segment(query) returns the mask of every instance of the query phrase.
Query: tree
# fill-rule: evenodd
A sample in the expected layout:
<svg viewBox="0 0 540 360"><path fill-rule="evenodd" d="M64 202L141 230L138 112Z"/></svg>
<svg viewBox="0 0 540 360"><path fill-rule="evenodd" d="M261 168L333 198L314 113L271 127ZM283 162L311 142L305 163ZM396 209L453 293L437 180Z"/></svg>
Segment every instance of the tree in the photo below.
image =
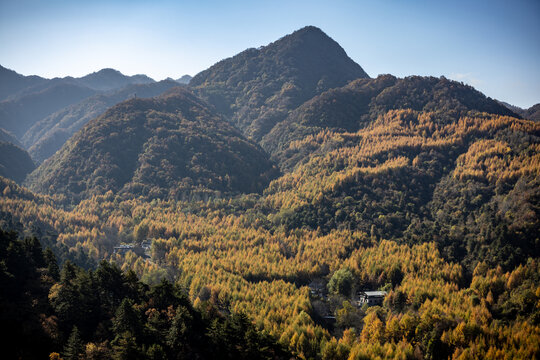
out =
<svg viewBox="0 0 540 360"><path fill-rule="evenodd" d="M356 328L360 328L362 324L361 323L361 313L358 309L351 305L350 301L343 301L342 308L336 310L336 321L338 326L342 329L354 327Z"/></svg>
<svg viewBox="0 0 540 360"><path fill-rule="evenodd" d="M84 352L84 345L77 327L75 325L72 330L71 334L64 348L64 356L65 360L78 360L80 355Z"/></svg>
<svg viewBox="0 0 540 360"><path fill-rule="evenodd" d="M124 332L124 333L116 337L112 343L113 351L113 359L118 360L128 360L135 359L139 358L141 354L136 342L135 338L128 332Z"/></svg>
<svg viewBox="0 0 540 360"><path fill-rule="evenodd" d="M394 288L398 286L401 282L403 279L404 275L400 267L394 266L390 271L388 274L388 279L391 283Z"/></svg>
<svg viewBox="0 0 540 360"><path fill-rule="evenodd" d="M127 332L134 336L137 336L141 326L138 314L133 307L133 303L129 298L124 298L116 311L115 316L113 320L113 332L118 335L120 335Z"/></svg>
<svg viewBox="0 0 540 360"><path fill-rule="evenodd" d="M167 360L166 352L165 351L161 345L157 344L153 344L148 348L147 353L147 358L150 360Z"/></svg>
<svg viewBox="0 0 540 360"><path fill-rule="evenodd" d="M49 275L56 281L58 281L60 277L60 273L56 257L53 252L50 248L47 248L44 253L45 264L47 267Z"/></svg>
<svg viewBox="0 0 540 360"><path fill-rule="evenodd" d="M167 335L167 343L173 352L180 358L188 357L191 348L194 344L190 341L191 333L193 326L193 318L188 309L183 306L178 306L169 331Z"/></svg>
<svg viewBox="0 0 540 360"><path fill-rule="evenodd" d="M60 354L56 352L51 352L49 356L49 360L63 360L60 356Z"/></svg>
<svg viewBox="0 0 540 360"><path fill-rule="evenodd" d="M353 281L353 275L351 271L346 268L342 268L334 273L327 286L330 293L339 294L346 296L350 296L352 288Z"/></svg>

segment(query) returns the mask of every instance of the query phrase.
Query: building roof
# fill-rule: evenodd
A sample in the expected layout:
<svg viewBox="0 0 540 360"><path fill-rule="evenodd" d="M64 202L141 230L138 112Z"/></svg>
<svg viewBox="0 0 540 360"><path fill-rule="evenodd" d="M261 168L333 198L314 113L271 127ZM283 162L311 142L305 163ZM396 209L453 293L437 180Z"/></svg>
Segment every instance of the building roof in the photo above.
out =
<svg viewBox="0 0 540 360"><path fill-rule="evenodd" d="M387 295L386 291L364 291L363 293L369 297L374 297L383 296L383 297Z"/></svg>
<svg viewBox="0 0 540 360"><path fill-rule="evenodd" d="M134 247L133 245L129 244L125 245L127 244L123 244L121 245L113 247L116 249L130 249Z"/></svg>

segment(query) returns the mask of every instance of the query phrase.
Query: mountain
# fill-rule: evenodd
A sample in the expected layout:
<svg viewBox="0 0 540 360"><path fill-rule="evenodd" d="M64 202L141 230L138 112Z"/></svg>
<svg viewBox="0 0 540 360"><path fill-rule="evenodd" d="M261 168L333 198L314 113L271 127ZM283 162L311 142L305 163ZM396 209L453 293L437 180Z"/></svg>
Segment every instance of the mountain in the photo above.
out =
<svg viewBox="0 0 540 360"><path fill-rule="evenodd" d="M12 89L4 100L12 100L35 93L38 93L57 85L75 85L83 87L87 87L100 92L119 89L131 84L146 84L155 82L154 80L145 75L141 75L127 76L116 70L108 68L77 78L70 76L61 78L57 77L52 79L46 79L35 76L23 76L13 71L2 68L4 72L0 71L0 76L5 76L8 80L12 78L20 79L21 85Z"/></svg>
<svg viewBox="0 0 540 360"><path fill-rule="evenodd" d="M13 180L18 183L22 183L28 174L35 169L35 165L29 155L25 150L14 144L0 140L0 176L2 176Z"/></svg>
<svg viewBox="0 0 540 360"><path fill-rule="evenodd" d="M114 106L97 119L91 121L76 134L56 153L30 175L27 182L32 189L39 192L63 194L79 198L112 191L152 197L181 197L198 192L218 191L227 192L260 192L277 172L261 148L246 139L203 102L186 89L176 88L159 97L151 99L132 99Z"/></svg>
<svg viewBox="0 0 540 360"><path fill-rule="evenodd" d="M527 109L524 109L510 104L502 101L498 102L514 112L515 113L520 115L521 117L535 121L540 121L540 103L534 105Z"/></svg>
<svg viewBox="0 0 540 360"><path fill-rule="evenodd" d="M29 152L34 160L41 163L52 155L76 132L90 120L100 115L110 107L131 97L151 97L156 96L173 87L179 85L172 80L164 81L145 84L129 85L117 91L100 94L87 98L78 103L66 107L59 110L34 124L24 135L22 139Z"/></svg>
<svg viewBox="0 0 540 360"><path fill-rule="evenodd" d="M144 84L153 83L154 80L145 75L139 75L127 76L116 70L108 68L87 75L77 79L79 83L90 88L103 91L121 88L131 84Z"/></svg>
<svg viewBox="0 0 540 360"><path fill-rule="evenodd" d="M273 182L265 191L267 204L277 207L285 215L280 222L289 229L306 228L326 232L336 228L356 230L371 234L373 238L391 239L409 244L436 241L442 253L449 261L460 262L472 272L478 261L510 268L526 260L529 254L538 254L540 241L538 233L540 213L538 202L540 195L540 163L537 149L540 143L540 125L534 122L501 115L471 112L455 121L445 121L439 112L401 109L388 111L378 116L376 120L356 131L327 128L290 143L284 158L297 160L284 175Z"/></svg>
<svg viewBox="0 0 540 360"><path fill-rule="evenodd" d="M21 139L25 132L41 119L64 107L80 101L89 96L95 94L95 90L79 85L67 83L59 83L38 92L34 92L17 97L12 100L5 100L0 103L0 126L11 132L20 139Z"/></svg>
<svg viewBox="0 0 540 360"><path fill-rule="evenodd" d="M18 183L22 183L28 174L35 169L35 165L30 156L22 147L20 143L13 135L1 128L0 129L0 176L10 179Z"/></svg>
<svg viewBox="0 0 540 360"><path fill-rule="evenodd" d="M517 106L515 106L506 102L502 101L498 101L500 104L506 107L515 113L521 115L525 110Z"/></svg>
<svg viewBox="0 0 540 360"><path fill-rule="evenodd" d="M539 122L540 122L540 103L534 105L521 114L524 118Z"/></svg>
<svg viewBox="0 0 540 360"><path fill-rule="evenodd" d="M283 170L289 170L308 153L301 153L290 147L290 144L316 134L324 130L355 132L364 127L374 123L378 118L390 110L407 109L438 114L438 122L443 123L457 122L460 117L467 115L471 111L518 117L520 116L471 87L442 77L440 78L413 76L402 79L389 75L382 75L374 79L358 79L343 87L329 90L311 99L290 113L286 119L273 128L271 132L264 137L261 144L281 166Z"/></svg>
<svg viewBox="0 0 540 360"><path fill-rule="evenodd" d="M63 78L45 79L34 76L26 77L2 67L0 71L0 98L5 98L0 103L0 126L11 132L21 140L25 133L37 122L57 111L67 106L77 103L83 99L100 92L116 90L131 84L149 84L155 81L144 75L126 76L113 69L105 69L79 78L67 77Z"/></svg>
<svg viewBox="0 0 540 360"><path fill-rule="evenodd" d="M24 76L19 74L12 70L6 68L0 65L0 101L5 99L23 89L28 87L35 86L47 82L47 79L42 78L37 76Z"/></svg>
<svg viewBox="0 0 540 360"><path fill-rule="evenodd" d="M184 84L189 84L192 78L192 76L186 74L181 77L175 80L179 83Z"/></svg>
<svg viewBox="0 0 540 360"><path fill-rule="evenodd" d="M11 143L20 147L24 147L23 146L12 134L1 128L0 129L0 141L5 142Z"/></svg>
<svg viewBox="0 0 540 360"><path fill-rule="evenodd" d="M514 358L537 359L540 348L540 123L524 118L519 109L508 108L470 87L444 78L412 76L401 79L387 74L370 80L323 31L309 26L260 49L252 49L217 64L184 85L152 99L129 98L88 122L24 181L32 190L56 196L37 195L0 176L0 228L17 229L20 234L42 234L36 239L15 240L16 234L0 233L0 281L10 293L0 298L0 316L12 331L10 336L24 344L45 339L51 348L17 346L11 357L90 358L197 358L199 348L210 357L256 358L257 331L277 340L297 359L395 358L412 359ZM62 122L61 130L80 125L74 117L61 115L32 132L32 139L42 139L53 122ZM377 306L359 305L359 291L379 290L385 299ZM103 99L80 108L84 113L109 101ZM66 263L60 275L51 251ZM175 300L190 298L194 305L176 306ZM226 318L235 311L245 314L231 322ZM44 262L39 247L51 247ZM72 261L94 270L75 270Z"/></svg>
<svg viewBox="0 0 540 360"><path fill-rule="evenodd" d="M469 86L443 78L413 76L401 79L387 74L373 79L358 79L342 87L329 90L313 98L294 110L260 142L285 174L266 188L267 201L284 211L291 210L290 217L283 220L287 227L319 229L323 231L338 228L356 229L383 238L405 241L427 242L426 231L434 239L439 239L441 249L447 258L470 266L478 259L512 266L524 260L526 254L540 251L535 230L540 224L532 219L539 214L536 204L539 169L536 148L540 142L540 129L535 123L523 120L511 110ZM482 245L466 243L484 235ZM513 214L511 219L504 218L504 213Z"/></svg>
<svg viewBox="0 0 540 360"><path fill-rule="evenodd" d="M287 116L288 112L314 96L328 89L342 86L354 79L368 77L361 67L348 57L344 50L333 40L318 28L310 26L299 30L259 49L249 49L233 57L221 61L195 76L189 84L195 91L229 119L248 136L259 140Z"/></svg>

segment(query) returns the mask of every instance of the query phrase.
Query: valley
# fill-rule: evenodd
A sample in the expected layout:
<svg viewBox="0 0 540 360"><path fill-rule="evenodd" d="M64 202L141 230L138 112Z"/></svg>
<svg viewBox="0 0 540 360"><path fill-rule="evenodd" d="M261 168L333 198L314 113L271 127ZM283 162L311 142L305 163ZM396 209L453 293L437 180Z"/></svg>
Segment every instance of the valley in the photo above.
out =
<svg viewBox="0 0 540 360"><path fill-rule="evenodd" d="M333 40L317 27L308 26L258 49L249 49L215 64L183 84L168 79L157 83L144 75L128 77L110 69L81 78L56 80L0 74L13 84L1 87L0 132L0 224L4 241L0 250L1 282L20 276L31 280L20 284L20 298L28 304L31 327L22 326L13 338L21 347L8 354L28 358L64 352L74 335L82 346L74 356L103 357L130 358L199 358L402 359L536 358L540 353L540 125L534 112L504 105L468 85L442 77L381 75L372 78ZM96 278L109 271L124 293L113 295L105 305L88 304L82 294L113 291ZM384 300L376 305L358 303L360 292L380 291ZM36 255L32 275L19 270L25 253ZM73 310L63 310L60 290L73 289ZM120 311L139 319L131 328L119 327ZM31 335L43 345L33 353L19 351L29 345ZM166 288L173 305L159 303L157 292ZM15 297L0 297L2 306L15 307ZM55 94L59 87L70 87L73 98ZM17 327L15 316L2 315ZM100 317L90 321L100 305Z"/></svg>

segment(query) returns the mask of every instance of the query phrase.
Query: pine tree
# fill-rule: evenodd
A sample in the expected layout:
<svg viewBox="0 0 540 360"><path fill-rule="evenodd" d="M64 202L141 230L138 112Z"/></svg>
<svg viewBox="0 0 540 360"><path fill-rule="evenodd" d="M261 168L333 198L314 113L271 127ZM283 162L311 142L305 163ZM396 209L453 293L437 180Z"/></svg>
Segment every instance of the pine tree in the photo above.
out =
<svg viewBox="0 0 540 360"><path fill-rule="evenodd" d="M58 281L60 277L60 273L56 258L53 252L50 248L47 248L44 252L45 263L48 269L48 272L51 277L56 281Z"/></svg>
<svg viewBox="0 0 540 360"><path fill-rule="evenodd" d="M113 332L118 335L120 335L126 332L132 333L130 335L136 336L140 327L139 318L137 313L133 307L133 303L130 299L124 298L116 311L115 316L113 320Z"/></svg>
<svg viewBox="0 0 540 360"><path fill-rule="evenodd" d="M78 327L74 326L70 336L64 348L64 360L78 360L80 355L82 354L84 349L84 345L79 332Z"/></svg>

